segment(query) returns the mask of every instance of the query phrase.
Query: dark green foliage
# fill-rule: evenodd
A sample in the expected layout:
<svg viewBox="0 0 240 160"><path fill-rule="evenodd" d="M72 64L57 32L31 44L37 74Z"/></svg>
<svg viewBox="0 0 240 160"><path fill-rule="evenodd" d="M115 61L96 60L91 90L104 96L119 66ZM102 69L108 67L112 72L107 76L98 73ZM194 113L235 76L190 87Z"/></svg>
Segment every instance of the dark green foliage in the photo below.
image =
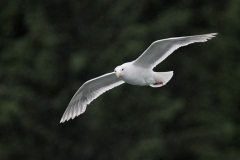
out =
<svg viewBox="0 0 240 160"><path fill-rule="evenodd" d="M238 0L221 1L182 1L144 0L140 1L130 0L113 1L109 0L96 1L82 0L52 0L34 1L2 0L0 7L0 136L0 160L14 160L18 159L31 160L73 160L77 159L120 160L126 159L137 160L141 159L158 160L235 160L240 158L240 120L239 115L240 65L239 61L240 47L240 4ZM217 37L205 43L193 44L178 50L154 70L159 71L174 71L174 77L167 85L161 88L139 87L125 84L106 93L91 103L84 114L77 118L63 124L59 124L60 119L68 103L75 92L85 81L112 71L117 65L136 59L154 40L172 37L209 33L216 32L220 33Z"/></svg>

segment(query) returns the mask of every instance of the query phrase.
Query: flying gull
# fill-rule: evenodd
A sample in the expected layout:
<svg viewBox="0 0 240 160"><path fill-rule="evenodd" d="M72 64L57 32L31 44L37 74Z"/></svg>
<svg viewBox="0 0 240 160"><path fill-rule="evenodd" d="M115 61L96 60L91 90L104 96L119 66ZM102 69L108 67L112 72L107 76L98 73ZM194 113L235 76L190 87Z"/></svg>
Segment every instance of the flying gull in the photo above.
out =
<svg viewBox="0 0 240 160"><path fill-rule="evenodd" d="M71 100L61 119L60 123L73 119L81 114L85 112L87 105L91 103L95 99L102 94L107 91L124 83L141 86L161 87L168 83L168 81L173 77L173 71L163 72L154 72L152 69L160 63L172 53L180 47L188 45L197 42L205 42L210 39L216 36L218 33L209 33L211 34L196 35L192 36L178 37L159 40L152 43L142 54L142 55L132 62L128 62L116 67L114 72L108 73L96 78L90 80L86 82L80 87Z"/></svg>

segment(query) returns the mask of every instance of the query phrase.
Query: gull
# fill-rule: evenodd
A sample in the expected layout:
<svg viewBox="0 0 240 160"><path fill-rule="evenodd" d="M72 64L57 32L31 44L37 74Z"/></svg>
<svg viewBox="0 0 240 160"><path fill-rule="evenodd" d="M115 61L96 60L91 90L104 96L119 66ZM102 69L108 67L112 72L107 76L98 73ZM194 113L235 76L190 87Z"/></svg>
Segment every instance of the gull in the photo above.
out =
<svg viewBox="0 0 240 160"><path fill-rule="evenodd" d="M180 47L185 46L197 42L205 42L209 40L217 35L217 33L209 33L211 34L195 35L193 36L177 37L165 39L154 41L136 60L129 62L125 63L115 68L114 72L108 73L98 77L90 80L84 83L77 91L72 98L60 121L60 123L73 119L81 114L85 112L87 105L91 103L95 99L105 92L124 83L127 83L133 85L143 86L160 87L166 85L173 76L173 71L163 72L154 72L153 69L155 67L160 63L172 53Z"/></svg>

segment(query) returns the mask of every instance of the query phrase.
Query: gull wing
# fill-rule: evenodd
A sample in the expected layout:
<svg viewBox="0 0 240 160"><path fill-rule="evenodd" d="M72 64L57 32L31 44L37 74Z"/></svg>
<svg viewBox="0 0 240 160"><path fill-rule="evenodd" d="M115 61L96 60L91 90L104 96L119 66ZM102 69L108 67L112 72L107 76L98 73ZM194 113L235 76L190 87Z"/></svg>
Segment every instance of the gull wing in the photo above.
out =
<svg viewBox="0 0 240 160"><path fill-rule="evenodd" d="M61 119L60 123L62 123L69 120L69 119L73 119L81 114L85 112L87 105L89 104L95 99L105 92L124 83L125 82L118 78L117 77L114 72L112 72L93 79L86 82L80 87L71 100Z"/></svg>
<svg viewBox="0 0 240 160"><path fill-rule="evenodd" d="M160 40L154 42L145 50L143 54L134 61L133 64L146 68L150 68L152 69L160 63L172 53L180 47L197 42L205 42L210 39L216 36L218 34L216 33L209 33L211 34L197 35L193 36L179 37L171 38Z"/></svg>

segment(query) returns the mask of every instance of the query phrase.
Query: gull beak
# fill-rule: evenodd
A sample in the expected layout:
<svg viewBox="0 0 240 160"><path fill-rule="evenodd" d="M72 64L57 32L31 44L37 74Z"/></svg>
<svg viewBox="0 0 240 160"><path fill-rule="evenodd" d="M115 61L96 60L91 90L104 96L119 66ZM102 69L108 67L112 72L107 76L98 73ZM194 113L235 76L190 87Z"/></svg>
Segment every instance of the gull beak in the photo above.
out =
<svg viewBox="0 0 240 160"><path fill-rule="evenodd" d="M120 72L116 72L116 76L119 78L121 74Z"/></svg>

